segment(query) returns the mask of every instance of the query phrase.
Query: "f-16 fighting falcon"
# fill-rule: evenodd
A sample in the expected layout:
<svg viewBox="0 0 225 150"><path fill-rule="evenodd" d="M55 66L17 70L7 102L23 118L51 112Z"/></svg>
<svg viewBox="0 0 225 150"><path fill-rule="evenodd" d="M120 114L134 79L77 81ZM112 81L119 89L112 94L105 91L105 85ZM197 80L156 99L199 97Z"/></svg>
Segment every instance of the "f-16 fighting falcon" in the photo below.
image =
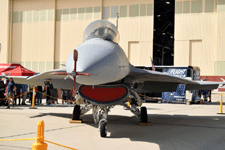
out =
<svg viewBox="0 0 225 150"><path fill-rule="evenodd" d="M177 84L186 84L186 90L202 90L204 89L209 90L218 88L219 84L225 84L225 82L218 82L194 81L169 75L168 74L155 71L144 70L136 68L131 64L129 62L126 55L123 50L118 44L119 40L119 34L117 28L110 22L103 20L97 20L88 25L84 34L84 41L73 51L71 53L67 59L66 66L64 69L58 69L41 73L40 74L28 77L13 77L15 82L35 86L39 85L43 87L45 81L50 79L55 88L66 89L72 89L74 97L76 94L76 99L73 114L73 120L77 120L90 110L92 109L94 121L99 126L101 137L107 137L107 116L110 109L117 105L121 105L129 110L142 122L148 122L147 108L142 106L142 101L136 91L131 88L131 83L138 83L137 89L146 91L155 92L176 91Z"/></svg>

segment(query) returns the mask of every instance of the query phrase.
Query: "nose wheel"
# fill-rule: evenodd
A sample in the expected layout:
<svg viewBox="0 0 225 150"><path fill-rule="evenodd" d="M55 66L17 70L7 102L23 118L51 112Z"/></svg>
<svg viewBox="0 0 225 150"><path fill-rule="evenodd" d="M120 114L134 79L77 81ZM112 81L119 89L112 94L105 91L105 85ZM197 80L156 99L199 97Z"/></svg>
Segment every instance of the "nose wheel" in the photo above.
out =
<svg viewBox="0 0 225 150"><path fill-rule="evenodd" d="M102 137L106 137L107 135L107 124L105 120L103 119L99 122L100 130L100 136Z"/></svg>
<svg viewBox="0 0 225 150"><path fill-rule="evenodd" d="M102 137L106 137L107 135L107 117L109 109L110 108L105 107L101 107L98 116L99 114L99 118L103 118L99 121L98 127L100 131L100 136Z"/></svg>

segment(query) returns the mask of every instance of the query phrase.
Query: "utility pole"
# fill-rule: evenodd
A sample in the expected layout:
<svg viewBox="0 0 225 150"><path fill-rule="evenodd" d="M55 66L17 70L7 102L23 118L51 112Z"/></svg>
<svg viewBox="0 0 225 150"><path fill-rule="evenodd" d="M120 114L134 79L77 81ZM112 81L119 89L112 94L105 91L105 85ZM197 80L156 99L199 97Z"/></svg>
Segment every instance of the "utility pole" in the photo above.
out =
<svg viewBox="0 0 225 150"><path fill-rule="evenodd" d="M118 29L118 25L119 13L117 13L117 17L116 24L117 29Z"/></svg>

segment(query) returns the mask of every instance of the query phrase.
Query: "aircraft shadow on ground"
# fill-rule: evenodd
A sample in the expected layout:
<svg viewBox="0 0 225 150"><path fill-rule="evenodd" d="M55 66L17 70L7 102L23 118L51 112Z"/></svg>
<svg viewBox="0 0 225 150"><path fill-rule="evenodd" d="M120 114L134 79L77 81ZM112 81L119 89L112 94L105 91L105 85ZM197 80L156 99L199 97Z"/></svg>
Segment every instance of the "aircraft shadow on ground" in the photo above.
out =
<svg viewBox="0 0 225 150"><path fill-rule="evenodd" d="M71 119L72 118L72 114L56 113L41 113L40 115L32 116L29 118L34 118L46 116L52 116L66 118Z"/></svg>
<svg viewBox="0 0 225 150"><path fill-rule="evenodd" d="M123 116L112 115L108 114L108 138L128 138L132 141L146 142L158 144L161 150L174 149L215 149L215 146L225 146L225 116L199 116L177 115L151 115L153 114L148 115L149 120L153 124L150 126L143 126L139 125L139 120L135 116L131 117ZM40 117L48 115L66 118L71 119L72 114L57 113L47 113L43 114L31 117L31 118ZM93 119L91 114L89 114L82 117L85 124L92 126L96 128L99 126L93 123Z"/></svg>

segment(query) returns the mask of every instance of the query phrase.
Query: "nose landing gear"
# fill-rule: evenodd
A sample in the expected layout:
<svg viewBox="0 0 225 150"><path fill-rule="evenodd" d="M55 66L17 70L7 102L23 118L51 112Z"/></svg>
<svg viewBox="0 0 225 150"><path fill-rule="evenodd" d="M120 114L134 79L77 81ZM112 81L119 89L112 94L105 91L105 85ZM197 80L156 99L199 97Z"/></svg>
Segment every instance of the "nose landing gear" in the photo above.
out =
<svg viewBox="0 0 225 150"><path fill-rule="evenodd" d="M95 114L99 116L92 116L95 118L99 118L97 119L101 118L101 119L98 124L98 127L100 131L100 136L102 137L106 137L107 135L107 117L109 109L109 107L100 107L99 113L97 113Z"/></svg>
<svg viewBox="0 0 225 150"><path fill-rule="evenodd" d="M100 120L99 124L100 134L101 137L106 137L107 135L107 123L105 119L101 119L103 120Z"/></svg>

